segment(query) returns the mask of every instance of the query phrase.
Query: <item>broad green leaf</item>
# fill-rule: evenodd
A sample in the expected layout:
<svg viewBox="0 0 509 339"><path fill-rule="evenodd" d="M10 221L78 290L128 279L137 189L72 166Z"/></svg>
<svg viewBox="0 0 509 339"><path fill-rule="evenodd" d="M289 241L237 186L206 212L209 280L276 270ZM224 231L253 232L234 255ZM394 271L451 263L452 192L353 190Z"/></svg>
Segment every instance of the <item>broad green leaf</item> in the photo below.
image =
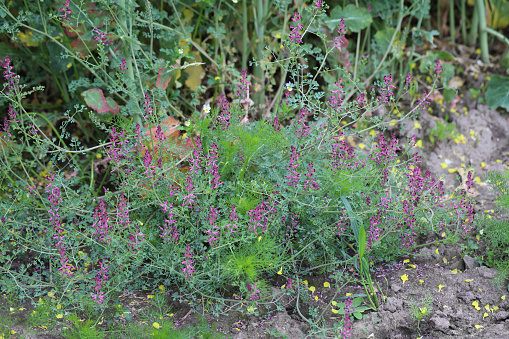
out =
<svg viewBox="0 0 509 339"><path fill-rule="evenodd" d="M64 50L61 46L56 43L52 41L47 41L46 43L49 53L49 63L52 71L56 73L61 73L67 70L72 67L72 60L68 57L62 58L61 56Z"/></svg>
<svg viewBox="0 0 509 339"><path fill-rule="evenodd" d="M357 8L355 5L351 4L343 8L341 6L337 6L331 11L330 18L325 21L327 26L332 30L336 28L340 23L341 19L344 19L345 23L345 27L349 30L353 32L358 32L363 29L368 27L372 22L372 18L370 14L366 8Z"/></svg>
<svg viewBox="0 0 509 339"><path fill-rule="evenodd" d="M490 80L487 86L486 98L489 109L495 109L499 107L506 108L504 109L509 110L509 78L498 75L492 75Z"/></svg>
<svg viewBox="0 0 509 339"><path fill-rule="evenodd" d="M109 105L105 98L102 89L93 88L86 91L81 94L83 96L87 106L93 109L99 113L106 113L110 111Z"/></svg>
<svg viewBox="0 0 509 339"><path fill-rule="evenodd" d="M352 306L356 308L363 302L363 298L358 297L358 298L353 299L352 304Z"/></svg>
<svg viewBox="0 0 509 339"><path fill-rule="evenodd" d="M387 28L376 33L374 38L382 54L390 48L391 53L396 57L399 58L403 55L404 46L404 42L399 39L401 34L400 30L397 32L391 47L390 44L393 36L395 32L395 28Z"/></svg>
<svg viewBox="0 0 509 339"><path fill-rule="evenodd" d="M362 318L362 314L359 312L353 312L354 317L359 320L363 319Z"/></svg>
<svg viewBox="0 0 509 339"><path fill-rule="evenodd" d="M420 46L424 44L424 38L430 43L434 49L436 46L433 41L433 36L438 36L439 32L435 30L429 31L427 31L419 29L414 28L412 31L412 38L416 45Z"/></svg>

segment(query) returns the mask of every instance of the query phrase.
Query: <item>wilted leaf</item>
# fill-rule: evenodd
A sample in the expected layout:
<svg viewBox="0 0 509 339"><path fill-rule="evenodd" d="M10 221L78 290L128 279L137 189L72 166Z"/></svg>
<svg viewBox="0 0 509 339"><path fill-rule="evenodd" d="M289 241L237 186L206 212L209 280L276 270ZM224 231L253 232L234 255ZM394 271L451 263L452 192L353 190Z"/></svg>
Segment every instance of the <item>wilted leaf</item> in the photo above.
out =
<svg viewBox="0 0 509 339"><path fill-rule="evenodd" d="M98 44L96 40L94 39L85 40L85 44L80 38L78 38L71 42L70 47L71 45L71 50L76 53L76 51L81 58L85 57L89 54L89 50L92 51L96 49Z"/></svg>
<svg viewBox="0 0 509 339"><path fill-rule="evenodd" d="M494 110L499 107L506 108L504 109L509 110L509 78L498 75L492 75L490 80L487 85L486 100L489 108Z"/></svg>
<svg viewBox="0 0 509 339"><path fill-rule="evenodd" d="M331 12L330 18L325 21L327 26L332 30L337 27L340 23L341 19L344 19L345 23L345 27L349 30L353 32L358 32L363 29L369 26L372 22L372 17L365 7L359 8L358 9L355 5L351 4L343 8L340 6L335 7Z"/></svg>
<svg viewBox="0 0 509 339"><path fill-rule="evenodd" d="M158 75L156 83L156 86L165 90L168 86L169 83L171 79L171 70L165 67L163 67L159 69Z"/></svg>
<svg viewBox="0 0 509 339"><path fill-rule="evenodd" d="M116 115L119 111L119 107L118 105L111 97L107 97L106 100L108 107L110 112Z"/></svg>
<svg viewBox="0 0 509 339"><path fill-rule="evenodd" d="M192 91L196 90L197 87L201 85L201 80L205 75L203 68L201 65L195 65L187 67L184 71L184 72L188 74L188 78L185 82L186 86ZM201 62L202 60L200 53L197 51L191 52L191 54L194 55L196 63L197 62Z"/></svg>
<svg viewBox="0 0 509 339"><path fill-rule="evenodd" d="M83 96L87 106L93 109L99 113L106 113L110 111L109 105L105 98L102 89L93 88L86 91L81 94Z"/></svg>
<svg viewBox="0 0 509 339"><path fill-rule="evenodd" d="M21 42L22 41L25 46L30 47L36 47L38 46L40 42L38 38L34 37L32 31L29 30L25 32L27 33L20 32L16 33Z"/></svg>

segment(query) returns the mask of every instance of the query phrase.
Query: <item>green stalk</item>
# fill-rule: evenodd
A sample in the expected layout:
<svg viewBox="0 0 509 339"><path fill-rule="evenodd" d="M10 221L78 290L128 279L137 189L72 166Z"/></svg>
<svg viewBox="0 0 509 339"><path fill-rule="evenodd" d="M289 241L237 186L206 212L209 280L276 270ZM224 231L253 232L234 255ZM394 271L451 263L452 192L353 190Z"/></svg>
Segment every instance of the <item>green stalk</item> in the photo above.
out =
<svg viewBox="0 0 509 339"><path fill-rule="evenodd" d="M489 56L488 39L485 13L484 0L476 0L476 11L478 12L479 20L479 32L480 38L481 58L484 64L489 64Z"/></svg>
<svg viewBox="0 0 509 339"><path fill-rule="evenodd" d="M246 0L242 0L242 12L243 18L242 16L243 26L242 47L242 62L241 66L243 70L247 70L247 61L249 53L247 51L248 32L247 11L247 7Z"/></svg>
<svg viewBox="0 0 509 339"><path fill-rule="evenodd" d="M462 37L462 41L465 45L467 42L467 38L466 19L466 0L461 0L461 5L460 9L461 13L461 23Z"/></svg>
<svg viewBox="0 0 509 339"><path fill-rule="evenodd" d="M475 5L471 25L469 40L470 45L472 45L474 46L476 41L478 32L479 24L479 15L477 9L477 5Z"/></svg>
<svg viewBox="0 0 509 339"><path fill-rule="evenodd" d="M264 41L265 25L264 18L266 14L266 10L268 5L268 1L263 2L263 0L256 0L256 16L255 20L257 20L256 30L257 42L256 53L257 51L257 60L259 65L254 67L253 74L256 79L261 87L260 91L256 94L254 102L258 109L261 116L261 106L264 102L265 98L264 91L265 93L265 73L261 66L263 54L265 46Z"/></svg>
<svg viewBox="0 0 509 339"><path fill-rule="evenodd" d="M455 44L455 37L456 33L455 26L454 7L454 1L452 0L450 0L450 8L449 15L450 27L451 43L454 44Z"/></svg>
<svg viewBox="0 0 509 339"><path fill-rule="evenodd" d="M441 34L441 0L437 0L437 29ZM439 37L441 35L440 33Z"/></svg>

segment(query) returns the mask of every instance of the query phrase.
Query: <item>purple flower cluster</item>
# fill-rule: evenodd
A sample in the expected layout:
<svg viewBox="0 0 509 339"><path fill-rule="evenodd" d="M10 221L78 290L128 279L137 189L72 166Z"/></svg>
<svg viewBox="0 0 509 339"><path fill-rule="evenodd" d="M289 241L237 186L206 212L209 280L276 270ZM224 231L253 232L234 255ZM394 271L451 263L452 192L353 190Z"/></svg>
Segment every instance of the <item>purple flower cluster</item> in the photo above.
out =
<svg viewBox="0 0 509 339"><path fill-rule="evenodd" d="M411 86L410 85L412 78L412 74L409 72L406 77L405 80L405 87L403 87L407 89Z"/></svg>
<svg viewBox="0 0 509 339"><path fill-rule="evenodd" d="M315 169L313 169L313 165L314 164L310 163L308 165L308 174L303 174L308 178L306 179L305 180L304 189L305 191L308 187L311 188L311 187L315 189L315 190L319 190L320 186L319 185L315 180L316 180L316 178L312 176L315 172Z"/></svg>
<svg viewBox="0 0 509 339"><path fill-rule="evenodd" d="M210 148L211 148L209 152L209 156L207 156L207 167L205 171L210 173L211 174L213 178L212 179L213 188L216 189L223 183L218 180L220 180L220 176L218 170L217 160L212 160L219 157L217 151L218 153L218 149L215 143L216 142L213 142Z"/></svg>
<svg viewBox="0 0 509 339"><path fill-rule="evenodd" d="M193 256L190 249L190 245L188 244L187 243L186 250L186 251L184 255L186 258L186 260L181 262L181 264L186 266L182 269L186 279L188 279L192 277L192 275L195 271L194 267L191 265L194 264L194 261L190 260Z"/></svg>
<svg viewBox="0 0 509 339"><path fill-rule="evenodd" d="M69 269L70 264L68 264L69 259L65 253L66 248L63 242L65 231L61 228L62 224L60 218L61 217L58 213L62 200L59 187L52 184L55 174L51 173L48 177L48 181L50 182L47 186L47 188L51 188L51 190L45 193L49 193L48 198L50 202L51 206L48 212L51 216L49 220L53 225L55 232L53 235L52 239L58 239L55 246L58 250L60 257L61 266L59 270L69 277L75 275ZM44 234L46 233L46 230L43 230Z"/></svg>
<svg viewBox="0 0 509 339"><path fill-rule="evenodd" d="M128 206L127 201L123 192L121 194L121 198L118 206L119 212L118 211L117 216L120 220L118 222L119 226L126 225L121 229L125 229L130 225L128 224L132 224L132 221L131 221L127 210L126 210Z"/></svg>
<svg viewBox="0 0 509 339"><path fill-rule="evenodd" d="M4 78L7 83L7 90L5 93L6 95L10 93L16 89L19 88L19 76L12 72L13 66L9 66L11 61L7 55L6 55L3 61L0 58L0 67L4 68L3 74Z"/></svg>
<svg viewBox="0 0 509 339"><path fill-rule="evenodd" d="M260 294L261 292L258 288L257 290L256 284L258 283L258 279L256 282L251 285L251 284L249 281L247 284L248 291L251 292L251 295L249 299L247 300L251 301L255 301L260 299Z"/></svg>
<svg viewBox="0 0 509 339"><path fill-rule="evenodd" d="M326 100L329 102L329 107L333 108L337 108L341 106L343 101L343 100L340 96L340 95L345 93L346 92L342 90L344 86L341 86L342 80L340 77L339 82L335 82L335 85L339 88L336 90L331 90L332 96Z"/></svg>
<svg viewBox="0 0 509 339"><path fill-rule="evenodd" d="M218 103L221 108L221 112L217 119L221 128L224 130L228 129L231 117L231 113L229 112L230 106L230 105L224 94L222 94L219 99Z"/></svg>
<svg viewBox="0 0 509 339"><path fill-rule="evenodd" d="M210 237L211 238L205 240L213 247L217 245L216 241L220 240L218 236L220 232L218 225L214 225L217 220L217 216L219 208L213 208L211 205L210 209L210 212L208 220L210 225L210 228L206 231L204 232L207 233Z"/></svg>
<svg viewBox="0 0 509 339"><path fill-rule="evenodd" d="M121 160L125 159L127 152L128 152L126 147L129 141L123 128L119 134L115 127L112 127L112 130L110 134L110 140L113 144L108 146L108 150L105 152L110 156L105 160L114 160L117 164ZM112 173L116 171L114 167L111 171Z"/></svg>
<svg viewBox="0 0 509 339"><path fill-rule="evenodd" d="M12 135L9 131L10 127L10 123L18 123L19 121L20 120L16 120L17 114L16 112L10 104L9 107L8 112L9 120L6 116L4 119L4 125L2 129L0 129L0 131L2 131L6 133L3 137L8 142L9 142Z"/></svg>
<svg viewBox="0 0 509 339"><path fill-rule="evenodd" d="M331 152L332 160L332 166L331 170L335 171L339 168L343 170L357 168L365 163L360 159L358 159L359 155L355 153L353 147L348 145L344 139L340 140L339 141L340 137L334 137L332 138L340 143L332 144L332 154ZM341 131L341 135L343 135Z"/></svg>
<svg viewBox="0 0 509 339"><path fill-rule="evenodd" d="M308 135L309 135L312 130L312 128L306 125L306 119L305 121L306 116L310 114L310 113L306 108L302 108L300 112L299 120L298 120L297 124L299 127L297 131L296 130L297 138L299 139Z"/></svg>
<svg viewBox="0 0 509 339"><path fill-rule="evenodd" d="M92 299L96 300L96 301L99 305L104 303L104 299L105 295L103 291L99 291L103 287L103 283L107 281L109 278L107 274L110 266L104 267L105 261L103 257L103 262L99 262L100 267L95 278L95 285L94 289L96 294L92 294Z"/></svg>
<svg viewBox="0 0 509 339"><path fill-rule="evenodd" d="M276 133L280 131L281 131L281 126L277 117L275 117L273 121L273 126Z"/></svg>
<svg viewBox="0 0 509 339"><path fill-rule="evenodd" d="M165 201L164 204L158 204L162 207L162 211L166 213L167 212L169 211L168 216L169 217L164 219L165 223L165 225L164 230L160 225L159 227L163 232L158 236L163 237L161 238L166 239L171 232L171 234L175 244L177 244L179 239L179 235L178 230L176 225L174 225L178 222L174 219L175 214L173 211L173 203L170 204L170 206L167 205L168 201Z"/></svg>
<svg viewBox="0 0 509 339"><path fill-rule="evenodd" d="M239 80L239 84L237 84L236 96L242 100L242 99L246 99L248 94L250 82L247 78L247 72L248 71L244 70L241 73L241 77Z"/></svg>
<svg viewBox="0 0 509 339"><path fill-rule="evenodd" d="M341 18L339 26L336 30L339 35L340 36L334 37L334 41L335 41L334 45L336 48L341 50L344 46L345 48L346 40L343 34L346 34L347 30L346 30L344 18Z"/></svg>
<svg viewBox="0 0 509 339"><path fill-rule="evenodd" d="M381 88L381 97L378 98L378 101L380 101L384 103L388 103L390 99L390 98L394 96L394 92L391 91L397 87L392 84L392 74L387 75L389 76L384 76L384 83L386 87Z"/></svg>
<svg viewBox="0 0 509 339"><path fill-rule="evenodd" d="M193 157L188 161L191 163L190 170L190 176L194 177L195 174L199 174L197 172L203 168L198 164L204 159L201 155L202 151L201 144L201 140L199 136L198 136L196 140L196 144L193 150Z"/></svg>
<svg viewBox="0 0 509 339"><path fill-rule="evenodd" d="M384 167L389 165L391 161L398 158L396 152L398 150L402 150L398 146L399 141L393 133L389 143L388 144L381 132L377 145L378 151L374 152L369 159L374 160L379 165Z"/></svg>
<svg viewBox="0 0 509 339"><path fill-rule="evenodd" d="M300 175L296 170L299 166L298 162L299 158L299 154L297 153L296 149L292 144L291 147L291 160L289 166L286 168L292 173L284 177L290 179L290 180L287 184L288 186L297 187L297 185L299 181L299 177Z"/></svg>
<svg viewBox="0 0 509 339"><path fill-rule="evenodd" d="M298 32L304 28L303 24L299 24L299 22L302 18L299 13L295 12L292 21L298 25L296 26L290 26L291 32L289 36L291 42L294 43L302 43L302 39L301 41L302 35Z"/></svg>
<svg viewBox="0 0 509 339"><path fill-rule="evenodd" d="M191 176L189 176L188 175L186 184L187 183L186 187L185 187L187 191L187 195L182 198L184 203L181 207L185 208L189 205L188 209L189 208L193 208L195 201L196 200L192 199L197 197L195 195L191 193L194 189L194 184L193 184Z"/></svg>
<svg viewBox="0 0 509 339"><path fill-rule="evenodd" d="M250 216L249 225L249 232L254 233L259 237L259 231L262 233L266 231L267 226L268 222L268 215L271 214L273 215L277 213L277 209L274 207L271 208L271 204L267 202L262 202L252 210L249 210L247 214Z"/></svg>
<svg viewBox="0 0 509 339"><path fill-rule="evenodd" d="M151 101L148 92L145 93L144 109L146 113L146 114L143 118L145 119L150 115L153 113L153 109L151 105Z"/></svg>
<svg viewBox="0 0 509 339"><path fill-rule="evenodd" d="M440 61L438 58L435 62L435 72L438 78L441 78L440 74L443 70L441 66Z"/></svg>
<svg viewBox="0 0 509 339"><path fill-rule="evenodd" d="M126 71L128 69L126 65L126 60L124 56L121 60L120 67L121 71L122 69L122 73L123 75L125 70Z"/></svg>
<svg viewBox="0 0 509 339"><path fill-rule="evenodd" d="M107 215L104 199L101 198L99 206L95 208L93 217L95 221L91 227L96 229L92 236L99 235L98 240L100 242L105 241L107 245L111 242L108 233L109 228L110 230L109 222L110 218Z"/></svg>
<svg viewBox="0 0 509 339"><path fill-rule="evenodd" d="M70 18L67 16L70 16L73 12L69 9L70 3L70 1L69 0L65 0L63 4L63 7L59 9L64 13L63 15L59 15L63 20L64 21L70 21Z"/></svg>
<svg viewBox="0 0 509 339"><path fill-rule="evenodd" d="M232 233L237 233L239 232L234 229L236 229L238 230L237 224L235 223L238 219L238 217L236 215L236 209L234 205L232 203L231 208L231 210L229 216L230 219L233 224L226 224L225 227L230 231L224 233L234 234Z"/></svg>
<svg viewBox="0 0 509 339"><path fill-rule="evenodd" d="M352 322L351 321L350 314L353 313L354 308L351 308L352 304L352 301L349 297L345 302L345 307L344 309L345 313L344 320L343 329L339 331L343 338L348 339L346 338L351 338L351 332L353 328Z"/></svg>

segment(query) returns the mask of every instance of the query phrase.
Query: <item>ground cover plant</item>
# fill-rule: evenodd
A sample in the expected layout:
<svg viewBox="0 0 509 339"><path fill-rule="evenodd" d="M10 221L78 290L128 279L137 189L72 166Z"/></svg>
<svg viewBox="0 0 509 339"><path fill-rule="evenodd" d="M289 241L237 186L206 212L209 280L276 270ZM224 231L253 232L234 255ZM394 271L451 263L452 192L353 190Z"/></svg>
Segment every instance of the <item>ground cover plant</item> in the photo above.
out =
<svg viewBox="0 0 509 339"><path fill-rule="evenodd" d="M202 321L192 329L180 329L167 299L188 303L193 313L218 317L234 312L246 316L270 316L290 303L315 336L350 337L354 319L362 320L365 310L377 311L387 298L383 287L373 277L375 265L394 261L419 247L418 238L448 232L448 236L433 243L453 243L469 237L474 228L473 200L467 195L474 184L473 172L466 170L464 188L451 196L444 195L444 182L420 168L419 141L414 136L402 141L385 129L427 111L437 87L452 93L449 83L454 74L448 53L431 51L420 56L420 76L429 78L429 87L420 86L412 48L409 61L403 58L402 48L412 38L416 45L432 44L435 32L420 30L421 21L429 17L430 2L333 6L319 0L301 7L286 1L235 7L236 2L201 3L105 1L103 2L18 2L0 5L1 33L7 37L0 62L3 80L0 102L5 108L1 138L1 201L0 290L8 294L8 315L17 313L16 301L29 301L33 309L27 320L33 328L59 328L65 338L124 336L172 338L178 336L224 337ZM303 302L320 299L307 277L317 273L329 276L323 287L337 289L324 308L301 309ZM135 307L122 305L120 299L146 290L152 306L137 316L146 326L138 331L132 324ZM456 137L451 124L436 123L438 129L429 137L433 143ZM433 309L427 304L411 308L420 334L423 320ZM363 287L358 294L343 297L340 289L353 281ZM25 68L28 57L47 74L48 80ZM324 313L339 315L333 328L326 328ZM14 335L10 317L0 329L5 337ZM242 36L233 35L236 19L245 24ZM273 299L273 280L282 285L280 297ZM46 95L60 95L61 104L47 103ZM412 19L420 24L410 37ZM506 246L506 242L493 242L494 248ZM248 26L253 26L255 33L247 36ZM382 14L374 20L371 11Z"/></svg>

